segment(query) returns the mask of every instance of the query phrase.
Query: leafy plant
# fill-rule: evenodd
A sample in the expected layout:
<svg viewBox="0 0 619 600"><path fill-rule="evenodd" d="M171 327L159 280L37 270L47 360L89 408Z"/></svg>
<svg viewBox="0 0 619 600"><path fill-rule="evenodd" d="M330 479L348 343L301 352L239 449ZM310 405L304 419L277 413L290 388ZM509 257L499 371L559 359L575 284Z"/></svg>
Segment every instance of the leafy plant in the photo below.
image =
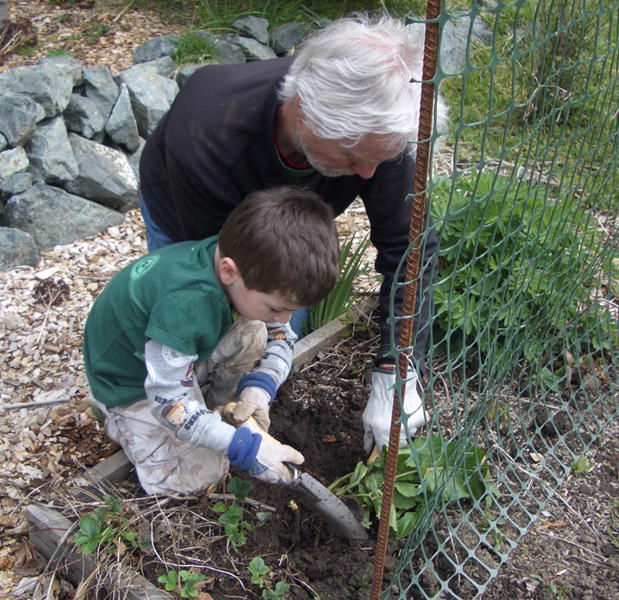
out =
<svg viewBox="0 0 619 600"><path fill-rule="evenodd" d="M234 501L230 505L226 505L223 501L219 501L212 507L215 512L220 513L219 522L224 525L226 535L235 547L241 547L245 542L245 536L244 531L251 531L252 527L249 523L243 520L243 508ZM228 485L229 490L234 494L235 500L244 501L253 487L251 483L234 476L230 481Z"/></svg>
<svg viewBox="0 0 619 600"><path fill-rule="evenodd" d="M94 513L83 516L79 523L79 531L75 537L74 543L86 556L92 553L98 548L107 549L110 554L124 555L128 543L132 548L150 545L147 531L137 540L136 532L128 527L128 519L123 516L123 510L120 500L114 498L108 494L104 498L105 504L97 509Z"/></svg>
<svg viewBox="0 0 619 600"><path fill-rule="evenodd" d="M165 584L166 591L171 591L179 587L181 597L185 598L198 596L198 590L195 585L196 583L204 580L205 576L201 574L185 570L181 570L177 573L176 571L171 571L166 574L159 577L158 582Z"/></svg>
<svg viewBox="0 0 619 600"><path fill-rule="evenodd" d="M369 236L365 236L353 251L353 245L356 237L352 234L340 247L341 263L341 273L337 284L328 297L311 309L311 324L314 329L318 329L348 311L359 294L352 292L353 283L359 275L367 272L367 268L362 266L362 260L370 244Z"/></svg>
<svg viewBox="0 0 619 600"><path fill-rule="evenodd" d="M271 570L265 565L264 560L260 557L254 557L248 566L252 577L251 579L252 584L259 585L260 588L264 588L267 584L266 580L266 576ZM276 585L274 589L265 588L262 592L262 598L265 600L277 600L283 597L284 594L289 591L290 585L280 581Z"/></svg>
<svg viewBox="0 0 619 600"><path fill-rule="evenodd" d="M464 454L459 441L446 443L438 436L417 438L413 443L413 449L407 447L399 451L393 499L390 516L390 533L400 539L407 537L428 506L432 506L441 501L445 503L464 498L481 498L490 492L495 493L491 483L489 467L483 450L469 443ZM354 496L365 508L362 525L369 527L374 517L380 517L387 451L385 447L382 455L369 465L359 461L354 472L335 482L330 489L339 496ZM463 461L457 460L464 455Z"/></svg>
<svg viewBox="0 0 619 600"><path fill-rule="evenodd" d="M566 345L573 356L580 356L588 350L610 349L618 324L609 321L606 327L600 325L600 312L583 310L582 303L591 287L604 272L595 248L598 238L590 215L580 207L576 196L553 200L550 186L529 181L514 181L491 172L480 173L473 170L468 178L461 176L451 188L444 181L432 193L431 211L440 235L439 274L435 291L437 339L449 340L451 348L466 347L468 352L477 351L485 355L514 356L514 331L520 331L518 338L519 350L534 367L537 379L549 389L556 389L566 377L565 363L554 364Z"/></svg>
<svg viewBox="0 0 619 600"><path fill-rule="evenodd" d="M575 475L579 475L585 473L590 469L590 465L587 459L583 455L579 460L572 462L571 467L572 473Z"/></svg>

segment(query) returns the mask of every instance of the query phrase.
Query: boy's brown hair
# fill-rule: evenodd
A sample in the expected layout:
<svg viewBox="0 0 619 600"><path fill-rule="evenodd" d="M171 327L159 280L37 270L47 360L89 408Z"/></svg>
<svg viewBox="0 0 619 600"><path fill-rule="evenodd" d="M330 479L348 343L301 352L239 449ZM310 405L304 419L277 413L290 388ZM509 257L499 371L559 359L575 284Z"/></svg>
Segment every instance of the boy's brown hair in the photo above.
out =
<svg viewBox="0 0 619 600"><path fill-rule="evenodd" d="M303 188L291 186L283 186L252 193L229 215L219 235L218 243L221 256L231 258L235 262L246 287L264 293L279 293L291 303L300 306L314 306L329 294L337 282L340 271L340 256L337 233L331 208L314 192Z"/></svg>

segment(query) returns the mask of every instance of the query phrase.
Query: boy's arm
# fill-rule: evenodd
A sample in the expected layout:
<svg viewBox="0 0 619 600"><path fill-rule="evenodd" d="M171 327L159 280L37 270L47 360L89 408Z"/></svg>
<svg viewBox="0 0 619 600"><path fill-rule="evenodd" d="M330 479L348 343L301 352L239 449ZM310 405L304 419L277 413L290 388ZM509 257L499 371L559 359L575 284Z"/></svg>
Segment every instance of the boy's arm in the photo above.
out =
<svg viewBox="0 0 619 600"><path fill-rule="evenodd" d="M194 375L193 364L198 355L185 355L150 338L145 345L145 360L148 374L145 381L145 389L151 412L157 421L167 428L173 430L178 439L225 454L232 465L248 471L253 476L263 481L287 485L291 483L292 475L284 463L302 464L304 457L290 446L283 445L270 437L263 440L261 435L241 426L237 428L222 421L220 414L205 407L199 386Z"/></svg>
<svg viewBox="0 0 619 600"><path fill-rule="evenodd" d="M294 345L298 337L288 323L271 322L266 324L267 332L267 343L260 363L248 374L242 377L237 387L239 399L233 415L235 422L241 423L253 416L262 428L267 432L270 424L268 413L270 405L275 397L277 390L287 377L291 369L294 352Z"/></svg>

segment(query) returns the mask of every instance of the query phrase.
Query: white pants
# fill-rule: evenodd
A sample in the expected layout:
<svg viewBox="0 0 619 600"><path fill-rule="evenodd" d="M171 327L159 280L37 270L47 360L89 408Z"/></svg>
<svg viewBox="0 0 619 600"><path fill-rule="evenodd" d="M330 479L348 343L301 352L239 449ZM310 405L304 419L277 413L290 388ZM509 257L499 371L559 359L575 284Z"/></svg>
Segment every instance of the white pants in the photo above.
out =
<svg viewBox="0 0 619 600"><path fill-rule="evenodd" d="M108 437L122 446L128 458L135 466L139 480L144 490L150 495L156 494L173 495L198 492L218 483L228 471L229 461L225 455L206 448L196 446L187 441L178 440L173 431L162 426L151 414L148 400L145 399L124 407L107 407L91 397L92 402L106 416L105 426ZM204 389L208 408L212 410L217 406L226 404L236 398L236 388L241 377L250 372L262 357L267 340L266 325L260 321L252 321L239 317L221 341L210 358L205 362L195 366L195 382Z"/></svg>

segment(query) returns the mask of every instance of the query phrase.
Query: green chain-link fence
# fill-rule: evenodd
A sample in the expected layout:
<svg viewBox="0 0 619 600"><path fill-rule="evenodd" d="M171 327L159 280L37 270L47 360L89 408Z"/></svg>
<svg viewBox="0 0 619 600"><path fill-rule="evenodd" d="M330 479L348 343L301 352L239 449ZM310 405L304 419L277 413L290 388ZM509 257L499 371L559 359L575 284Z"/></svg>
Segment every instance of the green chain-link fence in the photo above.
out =
<svg viewBox="0 0 619 600"><path fill-rule="evenodd" d="M454 153L448 169L432 168L427 191L440 242L439 272L433 290L436 307L428 349L429 380L423 383L432 443L414 449L411 460L424 475L420 483L426 507L409 534L392 582L398 585L399 597L471 599L481 594L578 460L619 410L617 387L619 360L619 221L616 216L619 205L619 3L607 0L543 0L506 3L486 0L463 12L443 6L439 20L443 37L449 20L469 30L462 68L448 70L438 59L435 82L452 107L449 144ZM482 21L492 41L487 45L477 41ZM479 484L479 473L489 475L485 487Z"/></svg>

